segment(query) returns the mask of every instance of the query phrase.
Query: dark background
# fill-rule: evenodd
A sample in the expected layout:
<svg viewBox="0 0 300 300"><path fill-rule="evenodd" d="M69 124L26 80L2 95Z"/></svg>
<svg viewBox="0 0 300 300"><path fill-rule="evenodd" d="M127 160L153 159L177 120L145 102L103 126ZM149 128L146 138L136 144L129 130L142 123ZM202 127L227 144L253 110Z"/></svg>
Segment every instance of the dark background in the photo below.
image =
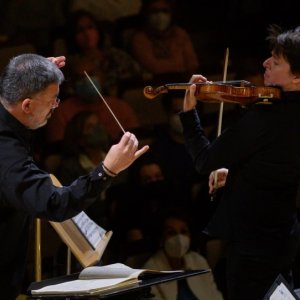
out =
<svg viewBox="0 0 300 300"><path fill-rule="evenodd" d="M265 40L268 25L274 23L288 29L300 24L299 20L300 0L289 0L276 3L272 0L194 0L186 1L174 0L175 6L175 22L183 27L189 32L199 57L201 73L206 74L214 74L222 71L223 57L227 46L230 51L230 62L237 64L245 57L255 57L262 61L270 53ZM9 40L4 42L0 40L0 49L15 44L28 42L36 44L38 53L47 56L57 55L61 53L54 53L52 41L63 35L64 21L68 17L70 0L0 0L0 35L8 34ZM42 13L40 7L46 7ZM6 58L0 56L1 60Z"/></svg>

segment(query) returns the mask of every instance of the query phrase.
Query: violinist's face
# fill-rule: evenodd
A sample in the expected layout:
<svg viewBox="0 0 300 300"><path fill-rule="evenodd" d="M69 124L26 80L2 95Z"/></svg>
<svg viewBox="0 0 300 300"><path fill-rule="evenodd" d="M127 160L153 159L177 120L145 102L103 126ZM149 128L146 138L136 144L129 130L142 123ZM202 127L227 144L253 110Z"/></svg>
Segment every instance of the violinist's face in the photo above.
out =
<svg viewBox="0 0 300 300"><path fill-rule="evenodd" d="M294 90L295 88L295 83L294 81L295 77L291 72L289 63L281 56L277 56L272 53L272 56L264 61L263 65L265 69L264 78L264 84L267 86L279 86L284 90Z"/></svg>

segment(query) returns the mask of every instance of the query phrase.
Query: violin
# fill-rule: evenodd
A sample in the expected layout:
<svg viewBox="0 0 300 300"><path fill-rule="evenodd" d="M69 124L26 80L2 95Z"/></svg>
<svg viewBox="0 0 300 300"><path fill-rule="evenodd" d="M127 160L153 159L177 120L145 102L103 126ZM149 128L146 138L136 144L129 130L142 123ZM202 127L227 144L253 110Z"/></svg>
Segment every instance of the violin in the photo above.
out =
<svg viewBox="0 0 300 300"><path fill-rule="evenodd" d="M281 97L281 90L275 87L261 86L252 86L250 82L243 80L236 80L238 81L215 82L195 83L196 87L195 95L198 101L217 103L223 102L234 103L242 105L248 105L254 103L258 103L271 104L273 100L279 100ZM155 88L151 86L146 86L144 89L144 96L149 99L154 99L161 94L168 93L169 90L187 90L192 83L171 83ZM241 86L237 86L238 83Z"/></svg>

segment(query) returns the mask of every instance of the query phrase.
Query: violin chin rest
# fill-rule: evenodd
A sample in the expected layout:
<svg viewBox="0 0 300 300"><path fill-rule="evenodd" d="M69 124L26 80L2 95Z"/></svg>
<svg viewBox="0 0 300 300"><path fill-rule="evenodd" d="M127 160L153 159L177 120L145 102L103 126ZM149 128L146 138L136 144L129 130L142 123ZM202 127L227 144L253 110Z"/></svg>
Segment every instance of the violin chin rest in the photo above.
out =
<svg viewBox="0 0 300 300"><path fill-rule="evenodd" d="M264 99L262 100L257 102L254 104L267 105L272 105L273 104L271 100L270 102L269 99Z"/></svg>

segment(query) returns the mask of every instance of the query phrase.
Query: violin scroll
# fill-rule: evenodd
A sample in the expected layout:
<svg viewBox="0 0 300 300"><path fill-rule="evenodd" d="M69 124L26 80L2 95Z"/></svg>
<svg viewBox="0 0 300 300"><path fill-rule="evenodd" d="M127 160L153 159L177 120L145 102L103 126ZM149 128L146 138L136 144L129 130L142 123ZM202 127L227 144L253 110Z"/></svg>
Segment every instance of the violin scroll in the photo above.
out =
<svg viewBox="0 0 300 300"><path fill-rule="evenodd" d="M161 94L166 93L168 93L168 88L165 86L161 86L154 89L152 86L146 86L143 91L145 97L151 100L156 98L157 97Z"/></svg>

